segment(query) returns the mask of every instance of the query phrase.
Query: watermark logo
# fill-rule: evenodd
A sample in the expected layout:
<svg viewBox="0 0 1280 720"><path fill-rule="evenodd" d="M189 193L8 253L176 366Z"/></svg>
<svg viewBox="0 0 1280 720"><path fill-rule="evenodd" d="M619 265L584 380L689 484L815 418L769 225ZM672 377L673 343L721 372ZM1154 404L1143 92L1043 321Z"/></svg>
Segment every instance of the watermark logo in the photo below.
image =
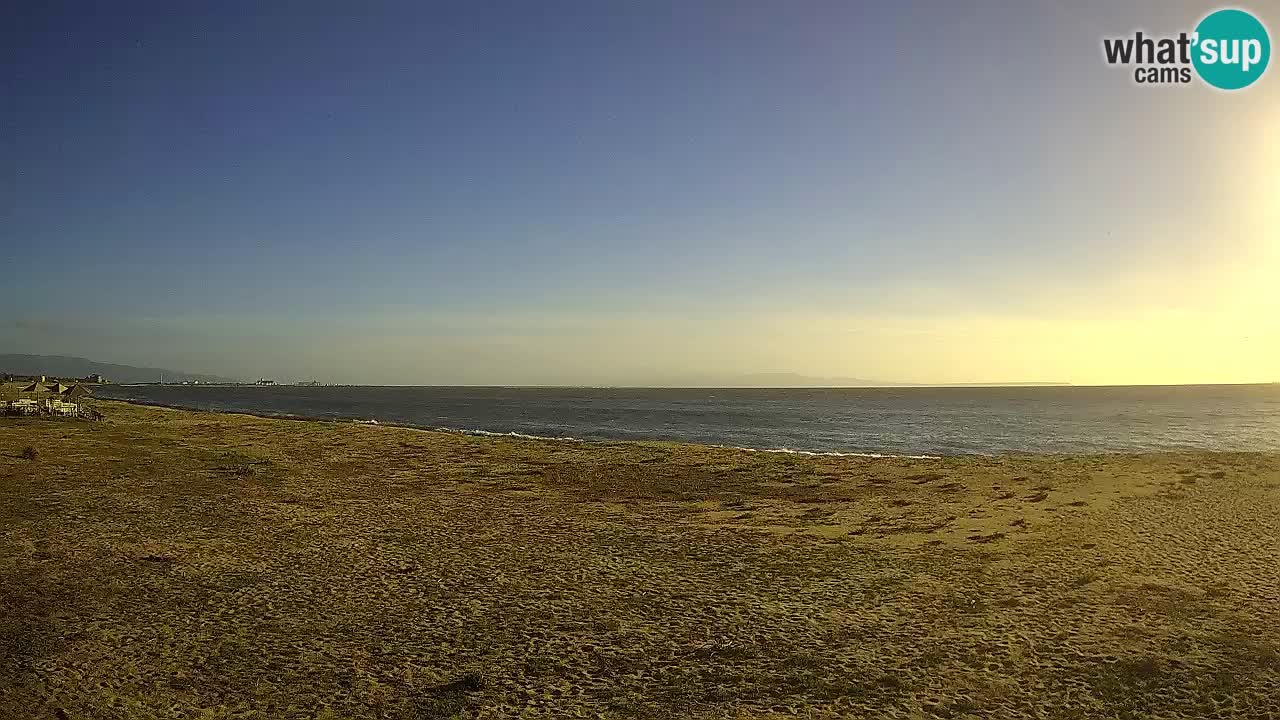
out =
<svg viewBox="0 0 1280 720"><path fill-rule="evenodd" d="M1133 77L1138 84L1190 84L1194 73L1209 85L1224 90L1237 90L1250 86L1264 74L1270 59L1270 40L1265 26L1253 14L1237 9L1222 9L1209 14L1198 23L1192 33L1183 32L1175 37L1150 37L1139 31L1130 37L1103 39L1104 57L1109 65L1135 66Z"/></svg>

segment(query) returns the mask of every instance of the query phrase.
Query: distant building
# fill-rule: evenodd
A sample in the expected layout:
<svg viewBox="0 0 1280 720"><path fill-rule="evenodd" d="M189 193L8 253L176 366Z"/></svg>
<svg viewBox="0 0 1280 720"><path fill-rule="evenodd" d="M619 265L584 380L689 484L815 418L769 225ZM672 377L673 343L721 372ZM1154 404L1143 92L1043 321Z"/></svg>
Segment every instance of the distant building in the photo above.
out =
<svg viewBox="0 0 1280 720"><path fill-rule="evenodd" d="M270 385L275 385L275 380L267 379L263 378L265 379L260 379L254 384L259 385L267 386Z"/></svg>
<svg viewBox="0 0 1280 720"><path fill-rule="evenodd" d="M87 383L96 384L103 384L108 382L101 374L93 373L86 376L83 381Z"/></svg>

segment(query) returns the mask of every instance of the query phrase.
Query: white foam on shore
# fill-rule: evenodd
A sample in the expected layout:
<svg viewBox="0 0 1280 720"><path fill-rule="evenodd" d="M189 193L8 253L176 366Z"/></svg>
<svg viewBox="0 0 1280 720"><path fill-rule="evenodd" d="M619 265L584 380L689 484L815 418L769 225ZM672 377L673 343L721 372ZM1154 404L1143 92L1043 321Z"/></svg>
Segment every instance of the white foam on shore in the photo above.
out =
<svg viewBox="0 0 1280 720"><path fill-rule="evenodd" d="M437 427L436 431L456 433L467 435L498 437L506 437L533 440L571 442L579 443L590 442L586 439L568 436L549 436L521 433L513 431L507 432L501 432L472 429L465 429Z"/></svg>
<svg viewBox="0 0 1280 720"><path fill-rule="evenodd" d="M916 459L941 459L936 455L918 455L864 452L819 451L801 450L789 448L763 448L707 443L698 443L694 441L668 440L602 439L593 440L569 436L550 436L522 433L513 431L503 432L474 429L465 429L438 427L433 429L437 431L488 437L505 437L532 440L582 443L593 442L681 442L691 444L702 444L709 447L757 453L778 453L817 457L850 457Z"/></svg>
<svg viewBox="0 0 1280 720"><path fill-rule="evenodd" d="M864 452L818 451L799 450L788 448L757 448L737 446L714 445L719 447L750 452L791 454L809 456L847 457L884 458L911 459L941 459L941 456L933 455L911 455Z"/></svg>

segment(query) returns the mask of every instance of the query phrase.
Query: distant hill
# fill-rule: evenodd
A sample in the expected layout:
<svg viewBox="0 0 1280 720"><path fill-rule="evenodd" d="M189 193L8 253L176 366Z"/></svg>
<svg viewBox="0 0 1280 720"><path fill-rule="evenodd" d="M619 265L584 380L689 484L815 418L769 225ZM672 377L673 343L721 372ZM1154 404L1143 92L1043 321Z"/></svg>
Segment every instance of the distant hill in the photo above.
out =
<svg viewBox="0 0 1280 720"><path fill-rule="evenodd" d="M235 382L231 379L208 374L188 373L165 369L133 366L98 362L79 357L19 354L0 354L0 372L18 375L45 375L53 377L80 378L93 374L99 374L112 383L156 382L163 377L166 382L197 381L204 382Z"/></svg>

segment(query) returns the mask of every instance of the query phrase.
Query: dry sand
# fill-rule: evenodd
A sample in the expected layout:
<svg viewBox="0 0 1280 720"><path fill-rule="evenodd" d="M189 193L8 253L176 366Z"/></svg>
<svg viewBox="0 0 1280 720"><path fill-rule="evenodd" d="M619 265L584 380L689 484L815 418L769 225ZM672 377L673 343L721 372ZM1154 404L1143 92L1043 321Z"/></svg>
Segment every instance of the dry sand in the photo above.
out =
<svg viewBox="0 0 1280 720"><path fill-rule="evenodd" d="M467 436L392 428L207 414L105 403L107 422L0 419L0 718L385 718L528 717L1264 718L1280 716L1280 455L1250 454L960 458L933 460L806 457L663 443L577 443Z"/></svg>

